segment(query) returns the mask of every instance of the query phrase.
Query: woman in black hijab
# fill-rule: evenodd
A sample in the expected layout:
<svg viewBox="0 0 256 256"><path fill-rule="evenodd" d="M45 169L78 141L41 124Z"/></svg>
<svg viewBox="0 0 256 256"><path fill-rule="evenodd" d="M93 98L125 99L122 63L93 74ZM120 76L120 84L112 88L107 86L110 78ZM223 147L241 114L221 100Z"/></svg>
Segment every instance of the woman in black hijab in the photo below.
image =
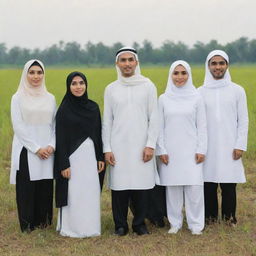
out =
<svg viewBox="0 0 256 256"><path fill-rule="evenodd" d="M86 78L81 72L73 72L68 75L66 83L67 87L67 91L57 112L56 117L56 143L55 164L54 168L56 183L56 206L60 208L59 212L57 229L62 236L79 237L99 236L101 232L100 225L100 187L98 175L104 168L101 133L101 124L100 111L98 105L93 101L88 99L87 88L88 86Z"/></svg>

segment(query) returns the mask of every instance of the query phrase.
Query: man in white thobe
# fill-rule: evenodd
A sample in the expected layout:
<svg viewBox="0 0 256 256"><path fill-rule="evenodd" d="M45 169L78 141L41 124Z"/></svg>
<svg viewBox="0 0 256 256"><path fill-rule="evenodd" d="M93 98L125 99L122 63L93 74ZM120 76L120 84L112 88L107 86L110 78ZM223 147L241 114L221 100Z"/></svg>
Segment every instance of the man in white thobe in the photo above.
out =
<svg viewBox="0 0 256 256"><path fill-rule="evenodd" d="M235 226L237 222L236 215L236 184L246 182L241 156L247 147L248 121L248 114L245 90L240 86L232 82L228 68L229 66L229 59L226 53L220 50L211 51L206 59L205 68L206 72L203 86L198 88L205 102L207 118L208 138L208 149L204 166L204 177L205 213L206 223L213 221L217 221L218 217L218 207L217 192L218 184L220 184L222 198L221 211L222 219Z"/></svg>
<svg viewBox="0 0 256 256"><path fill-rule="evenodd" d="M155 163L153 158L158 132L158 122L157 117L158 113L157 106L157 93L154 84L147 78L140 74L140 69L136 50L130 47L124 47L119 50L116 55L116 67L118 76L117 80L107 86L105 90L104 101L103 140L104 147L105 159L109 166L109 185L112 191L112 208L115 225L115 234L120 235L126 235L128 231L127 217L129 200L134 207L134 217L132 225L133 231L140 235L149 234L144 221L147 213L148 190L155 186Z"/></svg>

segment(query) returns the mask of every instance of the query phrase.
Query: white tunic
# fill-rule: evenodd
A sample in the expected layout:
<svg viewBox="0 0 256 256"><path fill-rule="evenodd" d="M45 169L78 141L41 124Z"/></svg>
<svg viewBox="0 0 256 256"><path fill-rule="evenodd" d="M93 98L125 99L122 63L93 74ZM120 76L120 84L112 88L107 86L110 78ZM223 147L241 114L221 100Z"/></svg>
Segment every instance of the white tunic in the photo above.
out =
<svg viewBox="0 0 256 256"><path fill-rule="evenodd" d="M70 162L71 175L68 186L68 205L59 209L57 229L61 235L65 236L81 238L86 237L97 236L101 234L100 209L100 187L97 169L97 162L95 157L95 153L93 141L88 137L69 158Z"/></svg>
<svg viewBox="0 0 256 256"><path fill-rule="evenodd" d="M237 160L233 160L232 153L234 149L240 149L246 151L247 145L248 119L246 96L244 89L240 86L231 82L226 86L215 88L210 88L203 86L198 89L203 97L205 103L207 118L208 140L208 150L205 163L204 164L204 182L227 183L242 183L246 181L242 161L241 159Z"/></svg>
<svg viewBox="0 0 256 256"><path fill-rule="evenodd" d="M157 96L156 89L153 83L149 81L139 85L122 85L118 80L108 85L105 90L104 105L103 140L104 152L113 152L116 162L115 166L111 166L109 172L109 185L112 190L147 189L152 189L155 185L155 173L156 171L154 159L145 163L143 161L143 151L145 147L155 148L158 132L158 123Z"/></svg>
<svg viewBox="0 0 256 256"><path fill-rule="evenodd" d="M35 154L40 148L45 147L49 145L55 148L55 130L54 115L56 107L56 103L53 95L50 103L53 111L52 122L49 124L43 124L33 125L25 123L22 116L20 104L20 97L16 94L12 96L11 105L11 116L14 133L12 148L11 164L10 183L15 185L16 181L16 171L19 170L19 164L20 154L23 147L25 147L28 151L28 161L30 180L32 181L34 180L51 179L53 178L53 156L50 156L47 160L42 160Z"/></svg>
<svg viewBox="0 0 256 256"><path fill-rule="evenodd" d="M156 155L162 155L167 154L169 157L169 163L166 165L159 161L159 167L160 185L168 186L179 185L202 185L203 181L202 164L196 164L195 157L195 153L206 154L207 146L207 134L205 108L203 101L199 94L192 97L171 97L164 94L159 97L159 106L160 132L156 149Z"/></svg>

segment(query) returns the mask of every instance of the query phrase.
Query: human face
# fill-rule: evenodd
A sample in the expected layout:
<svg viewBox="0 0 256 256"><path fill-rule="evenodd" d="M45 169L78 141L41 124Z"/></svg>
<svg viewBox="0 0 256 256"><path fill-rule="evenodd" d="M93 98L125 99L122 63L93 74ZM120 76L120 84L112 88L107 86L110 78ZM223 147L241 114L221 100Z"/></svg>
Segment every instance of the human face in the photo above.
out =
<svg viewBox="0 0 256 256"><path fill-rule="evenodd" d="M86 91L86 85L84 80L79 76L75 76L72 80L70 87L70 90L73 95L77 97L79 97L83 95Z"/></svg>
<svg viewBox="0 0 256 256"><path fill-rule="evenodd" d="M124 53L119 56L117 61L116 63L120 70L122 74L122 76L126 77L130 77L130 76L134 75L136 67L138 62L137 62L134 54L130 53Z"/></svg>
<svg viewBox="0 0 256 256"><path fill-rule="evenodd" d="M225 74L228 67L227 61L221 56L215 55L217 56L214 56L209 60L208 65L210 71L214 79L218 80L223 78Z"/></svg>
<svg viewBox="0 0 256 256"><path fill-rule="evenodd" d="M37 87L41 85L42 84L43 76L44 78L44 73L41 67L37 66L31 66L28 71L27 76L28 83L33 87Z"/></svg>
<svg viewBox="0 0 256 256"><path fill-rule="evenodd" d="M171 76L172 76L173 83L178 87L184 86L187 81L189 76L189 75L187 71L184 66L180 65L179 65L177 66L176 66Z"/></svg>

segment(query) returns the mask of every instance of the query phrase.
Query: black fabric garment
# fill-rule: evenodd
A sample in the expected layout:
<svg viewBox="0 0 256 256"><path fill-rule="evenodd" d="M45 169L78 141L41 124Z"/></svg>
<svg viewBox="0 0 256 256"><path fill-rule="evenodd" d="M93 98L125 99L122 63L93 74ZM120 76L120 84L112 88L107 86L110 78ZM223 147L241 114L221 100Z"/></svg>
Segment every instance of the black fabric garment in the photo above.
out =
<svg viewBox="0 0 256 256"><path fill-rule="evenodd" d="M151 222L155 222L160 221L164 219L164 217L167 217L166 200L166 196L165 187L156 185L153 189L149 190L149 205L147 215L147 220L148 218Z"/></svg>
<svg viewBox="0 0 256 256"><path fill-rule="evenodd" d="M111 190L112 194L112 209L113 217L115 225L115 230L116 230L121 227L125 228L125 230L128 230L128 227L127 218L129 201L131 201L134 208L134 213L133 211L134 217L132 223L132 227L134 231L145 225L144 219L145 219L147 213L148 201L148 190L125 190L119 191Z"/></svg>
<svg viewBox="0 0 256 256"><path fill-rule="evenodd" d="M53 210L53 179L47 179L34 181L30 181L27 157L27 151L23 146L20 156L20 162L19 169L16 175L16 197L18 213L21 231L23 232L25 231L29 232L37 228L43 228L51 224L52 220Z"/></svg>
<svg viewBox="0 0 256 256"><path fill-rule="evenodd" d="M94 144L97 161L103 161L104 157L103 154L101 132L101 122L100 111L97 103L88 99L87 90L88 86L86 78L81 72L73 72L68 75L66 83L67 91L57 112L56 117L56 146L54 168L54 176L56 180L56 206L61 207L67 205L68 183L68 179L62 178L61 171L70 167L69 156L89 137L91 138ZM86 85L86 91L81 97L77 97L72 94L70 88L72 80L77 76L81 77L84 81Z"/></svg>
<svg viewBox="0 0 256 256"><path fill-rule="evenodd" d="M231 221L231 223L237 223L236 214L236 183L220 183L222 201L221 202L221 212L222 220L227 221ZM218 187L218 183L209 182L205 182L204 185L205 210L205 217L206 223L214 221L213 222L218 220L218 197L217 193Z"/></svg>
<svg viewBox="0 0 256 256"><path fill-rule="evenodd" d="M34 61L30 66L29 69L33 66L37 66L41 68L44 74L44 69L43 68L38 61Z"/></svg>

